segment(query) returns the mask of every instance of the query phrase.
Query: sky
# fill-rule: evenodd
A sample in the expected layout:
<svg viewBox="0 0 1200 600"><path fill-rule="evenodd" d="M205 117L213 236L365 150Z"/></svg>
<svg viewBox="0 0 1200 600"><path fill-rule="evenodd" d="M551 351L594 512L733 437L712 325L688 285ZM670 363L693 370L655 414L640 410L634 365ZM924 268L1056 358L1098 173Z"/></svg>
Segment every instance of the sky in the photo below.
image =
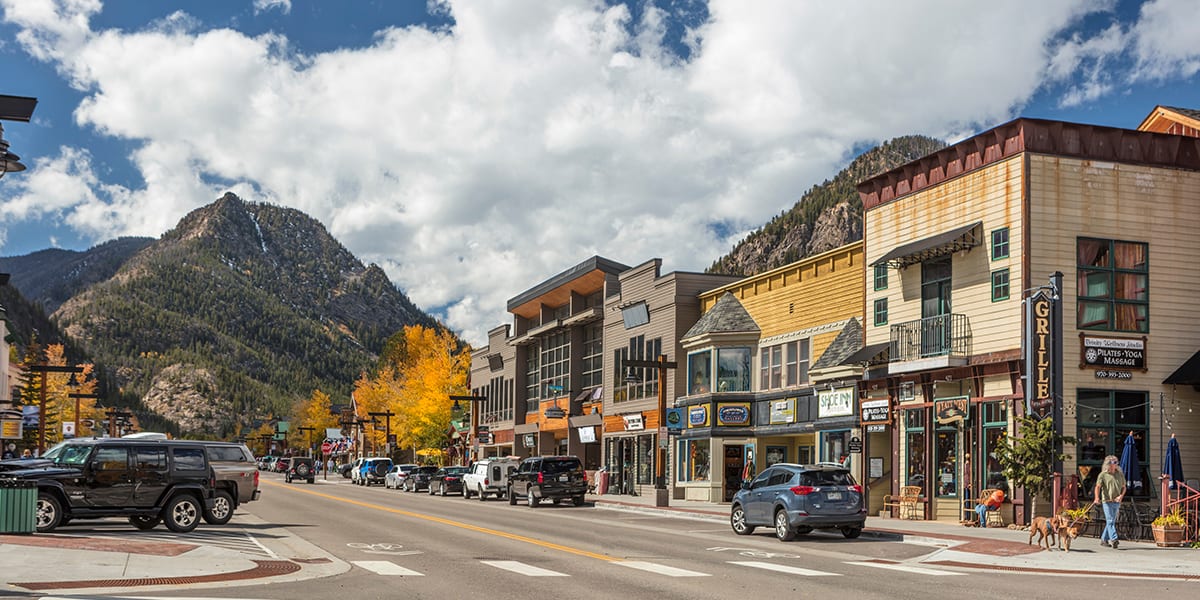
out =
<svg viewBox="0 0 1200 600"><path fill-rule="evenodd" d="M511 321L507 300L596 254L632 266L660 257L665 271L700 271L868 148L899 135L924 134L953 142L1021 116L1134 128L1159 104L1200 109L1200 3L1193 0L1017 0L985 3L954 0L771 1L437 0L247 1L0 0L0 93L39 99L32 123L4 122L4 136L29 170L0 178L0 256L17 256L52 247L81 250L120 236L159 236L190 211L233 191L245 200L298 208L318 220L362 262L379 264L409 298L476 345L486 344L486 331Z"/></svg>

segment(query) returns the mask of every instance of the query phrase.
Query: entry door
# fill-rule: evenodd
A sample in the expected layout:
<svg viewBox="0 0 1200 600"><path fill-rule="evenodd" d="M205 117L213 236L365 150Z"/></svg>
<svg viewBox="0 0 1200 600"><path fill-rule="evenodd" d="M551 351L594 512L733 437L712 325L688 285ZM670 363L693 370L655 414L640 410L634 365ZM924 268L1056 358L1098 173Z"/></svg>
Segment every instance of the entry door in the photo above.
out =
<svg viewBox="0 0 1200 600"><path fill-rule="evenodd" d="M951 312L951 256L945 256L922 263L922 297L921 357L945 355L949 351L950 331L949 316Z"/></svg>
<svg viewBox="0 0 1200 600"><path fill-rule="evenodd" d="M725 457L723 473L724 473L724 501L728 502L732 501L733 497L740 489L744 467L744 447L740 445L729 445L724 448Z"/></svg>
<svg viewBox="0 0 1200 600"><path fill-rule="evenodd" d="M934 491L937 496L944 497L958 497L961 491L962 477L962 422L958 422L950 425L939 425L936 430L935 441L935 454L937 478L934 482Z"/></svg>

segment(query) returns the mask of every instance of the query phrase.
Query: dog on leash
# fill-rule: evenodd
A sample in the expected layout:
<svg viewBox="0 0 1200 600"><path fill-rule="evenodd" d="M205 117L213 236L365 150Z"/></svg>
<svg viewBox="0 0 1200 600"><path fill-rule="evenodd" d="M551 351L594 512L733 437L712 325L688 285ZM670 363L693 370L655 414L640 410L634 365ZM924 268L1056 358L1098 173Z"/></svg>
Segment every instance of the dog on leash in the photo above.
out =
<svg viewBox="0 0 1200 600"><path fill-rule="evenodd" d="M1065 516L1060 515L1055 518L1057 527L1056 531L1058 546L1059 550L1064 550L1063 545L1065 541L1065 551L1070 552L1071 542L1079 535L1079 528L1067 520Z"/></svg>
<svg viewBox="0 0 1200 600"><path fill-rule="evenodd" d="M1033 519L1030 526L1029 544L1033 544L1033 537L1037 534L1039 548L1043 547L1047 550L1052 550L1052 545L1056 541L1058 529L1057 526L1059 517L1054 517L1050 518L1038 516Z"/></svg>

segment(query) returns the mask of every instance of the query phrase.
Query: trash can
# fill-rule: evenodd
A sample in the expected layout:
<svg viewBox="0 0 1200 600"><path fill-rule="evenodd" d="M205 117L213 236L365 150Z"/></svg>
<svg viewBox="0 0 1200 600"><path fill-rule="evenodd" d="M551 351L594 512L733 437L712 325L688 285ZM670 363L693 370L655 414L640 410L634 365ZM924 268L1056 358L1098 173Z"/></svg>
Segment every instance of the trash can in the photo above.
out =
<svg viewBox="0 0 1200 600"><path fill-rule="evenodd" d="M36 513L37 485L36 481L5 479L0 479L0 534L33 534L36 530Z"/></svg>

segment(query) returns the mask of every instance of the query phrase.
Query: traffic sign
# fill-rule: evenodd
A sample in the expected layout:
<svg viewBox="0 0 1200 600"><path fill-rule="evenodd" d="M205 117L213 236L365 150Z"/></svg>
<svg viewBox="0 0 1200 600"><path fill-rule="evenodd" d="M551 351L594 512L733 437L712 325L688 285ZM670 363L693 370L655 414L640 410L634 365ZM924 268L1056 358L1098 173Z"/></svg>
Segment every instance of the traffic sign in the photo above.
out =
<svg viewBox="0 0 1200 600"><path fill-rule="evenodd" d="M330 442L327 441L322 443L321 450L322 454L331 454L333 447Z"/></svg>

